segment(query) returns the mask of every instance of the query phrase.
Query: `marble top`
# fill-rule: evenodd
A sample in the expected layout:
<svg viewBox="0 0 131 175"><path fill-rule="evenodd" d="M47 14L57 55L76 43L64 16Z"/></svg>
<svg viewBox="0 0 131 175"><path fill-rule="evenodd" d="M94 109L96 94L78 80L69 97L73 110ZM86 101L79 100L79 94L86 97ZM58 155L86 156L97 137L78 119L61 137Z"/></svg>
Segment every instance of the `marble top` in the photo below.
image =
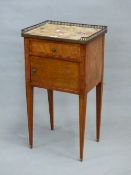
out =
<svg viewBox="0 0 131 175"><path fill-rule="evenodd" d="M98 32L103 29L98 28L88 27L75 26L71 26L59 24L55 24L45 23L47 24L43 24L39 26L38 26L35 28L25 32L26 34L38 36L42 36L56 38L68 39L75 40L79 40L83 37L89 37L94 34Z"/></svg>

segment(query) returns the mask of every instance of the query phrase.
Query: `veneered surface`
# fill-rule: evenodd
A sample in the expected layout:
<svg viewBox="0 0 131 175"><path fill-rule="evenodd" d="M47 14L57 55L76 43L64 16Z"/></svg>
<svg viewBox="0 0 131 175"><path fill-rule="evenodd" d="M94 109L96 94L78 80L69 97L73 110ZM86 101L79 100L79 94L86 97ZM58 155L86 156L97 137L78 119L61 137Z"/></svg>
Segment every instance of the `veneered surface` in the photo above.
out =
<svg viewBox="0 0 131 175"><path fill-rule="evenodd" d="M105 36L100 36L95 40L94 40L88 44L87 43L86 50L86 60L85 62L86 66L85 64L86 70L86 87L87 91L91 90L94 87L100 82L102 77L103 61L103 37Z"/></svg>
<svg viewBox="0 0 131 175"><path fill-rule="evenodd" d="M77 91L79 90L79 64L77 63L70 62L66 61L47 58L37 57L32 56L30 57L31 61L31 69L36 69L36 73L35 74L31 73L31 82L35 85L37 85L45 87L59 89Z"/></svg>

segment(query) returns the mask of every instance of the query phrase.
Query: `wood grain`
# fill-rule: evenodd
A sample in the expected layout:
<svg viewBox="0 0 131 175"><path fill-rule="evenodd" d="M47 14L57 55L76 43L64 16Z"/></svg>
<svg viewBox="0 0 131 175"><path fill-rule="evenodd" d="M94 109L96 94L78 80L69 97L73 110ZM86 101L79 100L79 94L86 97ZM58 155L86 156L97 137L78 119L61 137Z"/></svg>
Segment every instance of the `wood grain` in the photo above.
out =
<svg viewBox="0 0 131 175"><path fill-rule="evenodd" d="M80 94L79 97L79 128L80 142L80 158L81 162L83 160L83 156L84 142L85 128L86 111L86 104L87 98L87 94L83 93L84 94Z"/></svg>
<svg viewBox="0 0 131 175"><path fill-rule="evenodd" d="M68 43L67 45L67 43L57 42L42 40L43 41L39 40L32 39L31 41L30 39L30 55L34 55L48 57L56 58L61 59L66 59L70 61L72 60L73 61L80 61L80 45L78 44L72 44ZM52 51L52 49L55 49L55 52Z"/></svg>
<svg viewBox="0 0 131 175"><path fill-rule="evenodd" d="M28 124L29 138L29 145L31 149L33 145L33 88L30 83L31 78L30 73L30 65L29 50L29 40L25 38L24 41L25 58L25 72L26 88L26 93L27 109Z"/></svg>
<svg viewBox="0 0 131 175"><path fill-rule="evenodd" d="M31 81L33 84L37 83L42 85L44 89L44 87L48 87L48 89L52 89L52 86L57 88L73 90L79 91L79 64L61 60L51 59L46 58L38 57L31 56L31 69L36 69L36 73L31 72Z"/></svg>
<svg viewBox="0 0 131 175"><path fill-rule="evenodd" d="M102 58L101 62L102 66L101 77L101 81L96 87L96 141L99 142L100 138L100 131L101 121L101 117L102 101L103 85L104 68L104 35L102 38Z"/></svg>
<svg viewBox="0 0 131 175"><path fill-rule="evenodd" d="M50 125L52 131L54 128L54 118L53 105L53 91L49 89L47 90L48 94L48 99L49 107L50 121Z"/></svg>
<svg viewBox="0 0 131 175"><path fill-rule="evenodd" d="M102 55L103 49L102 44L103 36L100 36L98 37L94 40L93 40L87 44L86 49L86 63L85 61L86 67L86 91L88 92L100 82L101 82L102 70Z"/></svg>
<svg viewBox="0 0 131 175"><path fill-rule="evenodd" d="M102 95L103 87L103 83L102 82L100 83L96 86L96 141L99 142L100 136L100 131L101 119L101 115L102 101Z"/></svg>

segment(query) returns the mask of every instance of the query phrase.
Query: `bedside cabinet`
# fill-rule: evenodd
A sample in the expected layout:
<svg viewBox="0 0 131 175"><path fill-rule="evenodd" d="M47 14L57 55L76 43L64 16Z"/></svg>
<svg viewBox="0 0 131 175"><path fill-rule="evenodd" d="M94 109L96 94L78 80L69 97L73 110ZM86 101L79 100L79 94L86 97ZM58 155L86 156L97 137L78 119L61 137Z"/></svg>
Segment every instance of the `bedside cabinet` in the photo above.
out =
<svg viewBox="0 0 131 175"><path fill-rule="evenodd" d="M50 121L51 129L54 130L53 100L53 90L55 90L69 93L73 93L79 95L79 122L80 144L80 160L83 160L84 135L85 129L86 109L87 93L96 86L96 141L99 141L100 135L101 108L102 102L103 79L104 61L104 38L108 27L104 26L83 24L54 21L48 20L33 26L26 28L22 30L22 36L24 37L25 59L25 68L26 90L27 109L28 117L29 140L29 144L32 149L33 141L33 87L43 88L47 89L48 95L49 108L50 116Z"/></svg>

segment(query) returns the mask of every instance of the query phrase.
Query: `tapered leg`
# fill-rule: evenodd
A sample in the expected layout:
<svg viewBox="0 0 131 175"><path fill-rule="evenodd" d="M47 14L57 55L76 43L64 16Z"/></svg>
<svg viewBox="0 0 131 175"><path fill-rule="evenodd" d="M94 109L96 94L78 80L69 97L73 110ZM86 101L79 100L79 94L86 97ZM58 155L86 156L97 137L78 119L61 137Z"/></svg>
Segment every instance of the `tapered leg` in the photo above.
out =
<svg viewBox="0 0 131 175"><path fill-rule="evenodd" d="M99 83L96 87L96 141L99 142L100 136L100 131L101 119L101 115L102 101L102 96L103 86L103 82Z"/></svg>
<svg viewBox="0 0 131 175"><path fill-rule="evenodd" d="M30 84L26 84L26 94L27 108L28 121L28 125L29 139L29 145L31 149L33 145L33 88Z"/></svg>
<svg viewBox="0 0 131 175"><path fill-rule="evenodd" d="M80 158L81 162L83 159L83 154L84 144L84 140L85 126L86 112L86 108L87 94L80 94L79 97L79 127L80 141Z"/></svg>
<svg viewBox="0 0 131 175"><path fill-rule="evenodd" d="M50 120L50 125L52 131L54 128L54 120L53 107L53 90L47 90L48 92L48 100L49 106Z"/></svg>

